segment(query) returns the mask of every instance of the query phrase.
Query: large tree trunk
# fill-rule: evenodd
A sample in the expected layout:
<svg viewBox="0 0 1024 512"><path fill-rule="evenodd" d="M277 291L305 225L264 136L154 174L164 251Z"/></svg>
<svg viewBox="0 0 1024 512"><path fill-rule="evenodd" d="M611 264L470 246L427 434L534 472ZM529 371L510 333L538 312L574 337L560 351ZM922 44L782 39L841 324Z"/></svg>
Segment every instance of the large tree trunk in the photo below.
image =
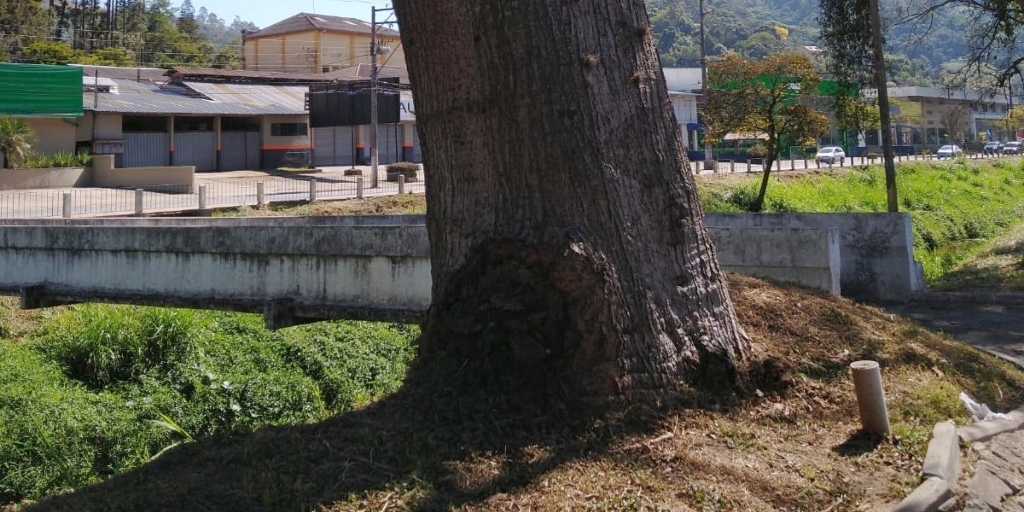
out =
<svg viewBox="0 0 1024 512"><path fill-rule="evenodd" d="M708 234L667 92L642 0L591 1L585 0L394 0L416 100L416 115L424 153L434 299L424 330L424 356L442 353L468 359L470 365L498 359L509 372L522 371L538 385L596 399L663 395L691 382L731 385L747 357L750 342L739 327Z"/></svg>

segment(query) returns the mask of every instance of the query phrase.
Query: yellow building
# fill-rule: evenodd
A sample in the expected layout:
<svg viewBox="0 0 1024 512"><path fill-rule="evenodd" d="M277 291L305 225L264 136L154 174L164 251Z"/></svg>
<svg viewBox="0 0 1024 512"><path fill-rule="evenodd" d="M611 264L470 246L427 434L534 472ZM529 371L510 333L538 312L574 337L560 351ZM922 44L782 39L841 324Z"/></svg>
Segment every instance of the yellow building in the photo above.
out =
<svg viewBox="0 0 1024 512"><path fill-rule="evenodd" d="M370 48L371 42L371 23L357 19L306 13L300 13L261 30L243 33L243 64L245 70L305 73L325 73L359 64L371 64ZM378 63L405 68L404 53L398 31L378 26L377 39L379 45L389 48L391 52L380 55Z"/></svg>

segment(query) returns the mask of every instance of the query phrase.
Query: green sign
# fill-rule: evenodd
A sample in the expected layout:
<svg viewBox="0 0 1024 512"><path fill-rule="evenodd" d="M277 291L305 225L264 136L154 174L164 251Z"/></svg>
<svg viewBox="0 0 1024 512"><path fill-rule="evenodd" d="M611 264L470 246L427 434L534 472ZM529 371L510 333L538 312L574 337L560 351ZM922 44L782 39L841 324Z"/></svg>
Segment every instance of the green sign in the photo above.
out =
<svg viewBox="0 0 1024 512"><path fill-rule="evenodd" d="M82 67L50 65L7 63L0 63L0 116L11 117L77 117L83 115L83 72Z"/></svg>

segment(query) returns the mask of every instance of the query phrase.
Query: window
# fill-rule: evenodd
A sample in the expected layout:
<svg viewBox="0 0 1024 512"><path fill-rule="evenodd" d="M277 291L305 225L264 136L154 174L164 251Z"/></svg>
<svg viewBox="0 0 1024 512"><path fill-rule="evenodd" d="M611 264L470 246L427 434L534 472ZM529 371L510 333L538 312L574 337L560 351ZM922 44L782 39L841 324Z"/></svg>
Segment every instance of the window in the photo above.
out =
<svg viewBox="0 0 1024 512"><path fill-rule="evenodd" d="M222 131L260 131L260 124L258 118L244 117L223 117L221 120L221 127Z"/></svg>
<svg viewBox="0 0 1024 512"><path fill-rule="evenodd" d="M188 132L209 131L213 130L213 117L174 117L174 128L175 132Z"/></svg>
<svg viewBox="0 0 1024 512"><path fill-rule="evenodd" d="M303 123L271 123L271 136L306 136L308 132L307 124Z"/></svg>
<svg viewBox="0 0 1024 512"><path fill-rule="evenodd" d="M168 121L166 117L148 116L124 116L122 119L122 132L167 132Z"/></svg>

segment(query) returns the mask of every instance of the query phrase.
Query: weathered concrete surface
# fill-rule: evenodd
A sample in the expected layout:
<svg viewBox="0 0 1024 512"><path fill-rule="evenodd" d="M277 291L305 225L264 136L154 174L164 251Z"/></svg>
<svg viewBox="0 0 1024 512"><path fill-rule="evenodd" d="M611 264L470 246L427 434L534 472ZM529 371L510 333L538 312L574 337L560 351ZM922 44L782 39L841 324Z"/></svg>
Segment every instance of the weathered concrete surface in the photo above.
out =
<svg viewBox="0 0 1024 512"><path fill-rule="evenodd" d="M99 221L33 226L0 226L0 290L22 294L24 307L41 307L62 303L88 300L263 312L273 328L315 319L338 318L415 321L430 304L429 244L423 226L347 226L312 218L254 223L252 219L198 219L206 222L191 222L181 218L166 224L147 219L107 223Z"/></svg>
<svg viewBox="0 0 1024 512"><path fill-rule="evenodd" d="M837 295L841 293L840 276L839 229L773 228L743 228L709 227L709 233L714 243L720 266L726 271L799 284L832 292Z"/></svg>
<svg viewBox="0 0 1024 512"><path fill-rule="evenodd" d="M21 294L24 307L40 307L78 301L100 301L264 312L269 326L278 327L315 319L342 318L417 321L429 306L431 287L429 245L423 216L264 218L226 218L14 220L0 220L0 292ZM838 244L842 231L832 228L731 227L710 229L725 268L837 291Z"/></svg>
<svg viewBox="0 0 1024 512"><path fill-rule="evenodd" d="M955 424L951 421L937 423L933 429L932 438L929 443L922 469L922 474L924 478L933 477L942 478L949 485L951 489L955 490L959 476L960 462L960 445Z"/></svg>
<svg viewBox="0 0 1024 512"><path fill-rule="evenodd" d="M902 213L821 214L707 214L705 223L710 227L730 227L734 228L771 227L824 229L838 228L840 240L841 284L843 294L857 298L888 301L907 301L913 292L924 289L923 275L913 257L913 240L910 215Z"/></svg>
<svg viewBox="0 0 1024 512"><path fill-rule="evenodd" d="M940 506L953 496L952 491L947 483L941 478L932 477L927 479L906 498L893 508L891 512L933 512L938 510Z"/></svg>
<svg viewBox="0 0 1024 512"><path fill-rule="evenodd" d="M93 173L91 168L72 167L67 168L23 169L4 169L0 174L0 190L16 190L78 187L89 186L93 181Z"/></svg>

